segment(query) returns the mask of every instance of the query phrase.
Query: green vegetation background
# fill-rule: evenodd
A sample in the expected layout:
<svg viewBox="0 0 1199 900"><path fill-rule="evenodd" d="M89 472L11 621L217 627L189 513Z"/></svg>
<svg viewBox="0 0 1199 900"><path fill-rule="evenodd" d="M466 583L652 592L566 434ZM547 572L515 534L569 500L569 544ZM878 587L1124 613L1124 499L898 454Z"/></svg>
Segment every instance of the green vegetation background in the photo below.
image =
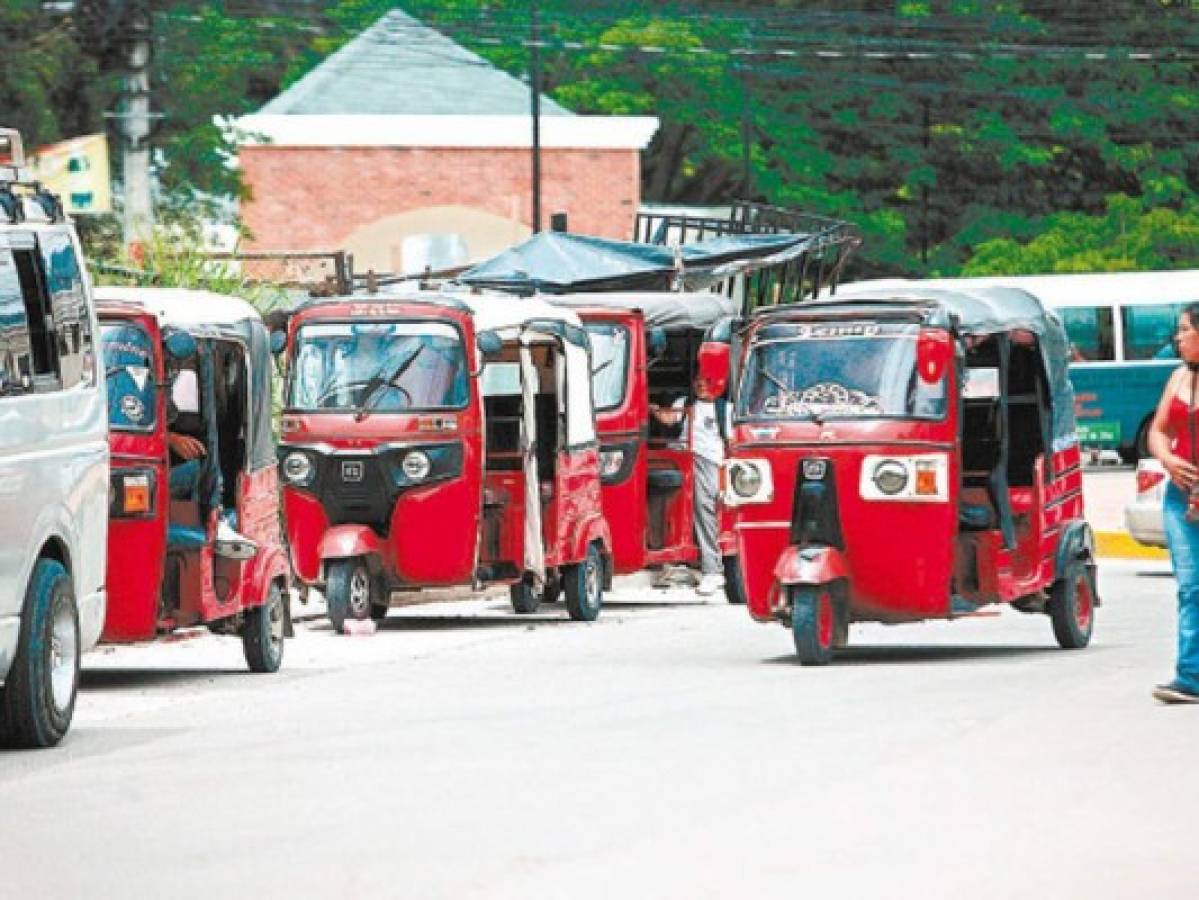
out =
<svg viewBox="0 0 1199 900"><path fill-rule="evenodd" d="M654 114L663 122L644 164L644 200L714 205L744 196L849 219L862 226L867 239L849 277L889 274L977 274L1199 267L1199 2L1080 0L1004 2L734 0L539 0L546 93L580 113ZM510 72L523 76L529 62L530 0L339 0L153 0L153 106L161 115L154 138L167 213L186 220L197 204L238 193L237 175L212 117L252 112L396 4ZM0 8L0 90L3 124L21 127L32 145L108 127L118 149L115 125L123 41L134 0L80 0L71 14L47 12L39 0L7 0Z"/></svg>

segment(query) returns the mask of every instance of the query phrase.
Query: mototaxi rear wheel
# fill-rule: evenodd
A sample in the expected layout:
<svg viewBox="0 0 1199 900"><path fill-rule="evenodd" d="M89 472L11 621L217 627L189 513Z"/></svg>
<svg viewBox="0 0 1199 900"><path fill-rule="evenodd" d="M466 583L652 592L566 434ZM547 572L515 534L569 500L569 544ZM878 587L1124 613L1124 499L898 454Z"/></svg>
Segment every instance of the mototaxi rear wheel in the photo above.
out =
<svg viewBox="0 0 1199 900"><path fill-rule="evenodd" d="M724 589L727 601L734 605L746 605L746 599L743 582L740 570L738 555L729 555L722 558L724 574Z"/></svg>
<svg viewBox="0 0 1199 900"><path fill-rule="evenodd" d="M1079 563L1070 567L1064 576L1052 585L1048 610L1056 640L1063 649L1081 649L1088 645L1093 632L1095 613L1098 600L1093 566Z"/></svg>
<svg viewBox="0 0 1199 900"><path fill-rule="evenodd" d="M581 564L562 567L562 580L566 598L566 605L571 619L578 621L593 621L598 618L602 605L604 579L603 562L597 545L593 543L588 548L586 556Z"/></svg>
<svg viewBox="0 0 1199 900"><path fill-rule="evenodd" d="M286 624L286 596L279 581L275 581L270 584L267 598L262 605L246 611L242 629L243 649L249 669L256 673L273 673L279 670L283 659Z"/></svg>

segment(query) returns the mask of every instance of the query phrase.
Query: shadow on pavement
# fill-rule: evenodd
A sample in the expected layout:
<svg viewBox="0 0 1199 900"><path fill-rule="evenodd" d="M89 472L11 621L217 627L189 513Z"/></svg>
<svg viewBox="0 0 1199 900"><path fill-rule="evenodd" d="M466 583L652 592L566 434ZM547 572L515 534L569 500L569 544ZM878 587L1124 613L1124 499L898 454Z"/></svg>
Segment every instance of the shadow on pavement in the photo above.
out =
<svg viewBox="0 0 1199 900"><path fill-rule="evenodd" d="M458 616L450 615L409 615L388 617L377 624L379 632L429 631L447 630L517 628L573 624L565 612L548 614L495 616L477 615Z"/></svg>
<svg viewBox="0 0 1199 900"><path fill-rule="evenodd" d="M244 668L216 669L120 668L82 669L80 687L81 691L96 691L138 689L167 685L205 683L213 683L218 679L226 679L232 677L257 678L261 677Z"/></svg>
<svg viewBox="0 0 1199 900"><path fill-rule="evenodd" d="M984 660L1050 654L1062 654L1067 652L1054 645L1036 646L956 645L929 645L875 646L864 645L850 647L836 652L831 666L956 662L974 660ZM766 658L763 662L772 665L800 665L794 653L784 656ZM1093 648L1083 652L1096 652Z"/></svg>

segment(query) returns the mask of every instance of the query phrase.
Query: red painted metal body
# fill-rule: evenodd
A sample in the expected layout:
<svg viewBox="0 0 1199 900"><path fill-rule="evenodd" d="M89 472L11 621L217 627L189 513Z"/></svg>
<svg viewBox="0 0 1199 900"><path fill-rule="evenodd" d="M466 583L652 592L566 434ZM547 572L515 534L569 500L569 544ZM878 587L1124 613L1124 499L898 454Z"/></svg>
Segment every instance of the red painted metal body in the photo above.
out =
<svg viewBox="0 0 1199 900"><path fill-rule="evenodd" d="M1038 455L1032 463L1033 483L1007 488L1014 524L1014 547L1006 548L999 525L970 530L959 521L960 506L985 501L986 488L965 486L960 391L951 360L932 373L946 380L945 414L941 420L847 418L820 421L783 417L737 421L731 443L730 461L751 460L768 465L774 489L767 500L737 506L732 515L749 611L758 621L790 621L788 585L844 585L849 621L899 622L952 617L982 605L1038 598L1042 603L1050 586L1062 575L1060 545L1065 530L1083 523L1080 456L1076 445ZM946 475L944 499L894 500L864 496L863 464L867 457L903 458L911 456L943 456ZM833 472L832 491L839 541L798 542L799 481L807 480L807 469ZM745 334L743 364L754 336L752 324Z"/></svg>
<svg viewBox="0 0 1199 900"><path fill-rule="evenodd" d="M132 517L115 514L110 518L108 545L108 607L102 640L109 642L147 641L178 628L232 620L245 610L264 605L272 582L289 583L290 573L278 520L278 481L274 465L252 473L244 470L238 475L235 492L238 531L258 545L257 555L242 562L213 555L218 512L214 509L204 523L196 522L196 505L170 500L167 434L166 375L162 347L162 333L156 316L135 305L111 302L99 304L101 324L133 324L145 330L154 349L151 376L160 387L155 391L154 430L145 432L110 430L113 485L131 470L153 472L153 501L150 514ZM168 526L172 522L202 526L208 538L205 547L188 550L168 549ZM178 595L169 601L163 590L169 556L173 556L179 568Z"/></svg>
<svg viewBox="0 0 1199 900"><path fill-rule="evenodd" d="M469 308L398 299L322 303L296 313L288 326L289 360L295 351L297 334L305 325L319 323L370 322L439 323L452 325L460 334L470 374L465 404L453 410L399 412L376 410L363 419L346 412L307 412L285 408L280 443L281 458L297 450L322 458L322 482L309 486L284 483L282 494L292 564L297 577L306 584L324 586L330 561L365 556L391 591L472 584L478 581L514 582L520 575L524 551L525 478L518 464L493 469L485 448L484 406L479 374L484 361L476 347L476 326ZM600 508L597 449L593 446L559 452L553 484L541 484L545 566L577 564L585 558L589 542L599 541L605 555L611 553L611 539ZM333 513L345 490L337 479L337 461L367 459L416 447L448 449L461 462L447 476L397 490L385 523L354 520L351 512Z"/></svg>
<svg viewBox="0 0 1199 900"><path fill-rule="evenodd" d="M627 330L630 354L620 404L610 409L596 408L596 423L602 451L606 454L623 454L622 464L602 479L603 513L608 522L620 525L613 532L613 558L615 573L626 574L656 565L693 563L700 559L693 528L693 475L692 455L685 436L672 439L650 435L650 426L647 335L644 315L637 309L577 306L575 310L585 324L608 323ZM721 548L726 556L736 552L731 517L721 511Z"/></svg>

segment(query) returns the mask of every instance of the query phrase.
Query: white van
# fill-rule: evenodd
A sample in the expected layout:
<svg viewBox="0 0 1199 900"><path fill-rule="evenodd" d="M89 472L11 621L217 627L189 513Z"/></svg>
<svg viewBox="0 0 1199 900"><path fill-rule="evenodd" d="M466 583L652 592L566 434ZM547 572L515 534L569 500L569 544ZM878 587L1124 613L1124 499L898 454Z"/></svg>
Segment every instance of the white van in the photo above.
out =
<svg viewBox="0 0 1199 900"><path fill-rule="evenodd" d="M97 643L106 613L105 570L109 482L106 402L96 337L98 330L91 289L75 231L55 197L20 179L22 159L19 134L0 128L0 744L22 747L53 746L65 735L73 715L81 653Z"/></svg>

